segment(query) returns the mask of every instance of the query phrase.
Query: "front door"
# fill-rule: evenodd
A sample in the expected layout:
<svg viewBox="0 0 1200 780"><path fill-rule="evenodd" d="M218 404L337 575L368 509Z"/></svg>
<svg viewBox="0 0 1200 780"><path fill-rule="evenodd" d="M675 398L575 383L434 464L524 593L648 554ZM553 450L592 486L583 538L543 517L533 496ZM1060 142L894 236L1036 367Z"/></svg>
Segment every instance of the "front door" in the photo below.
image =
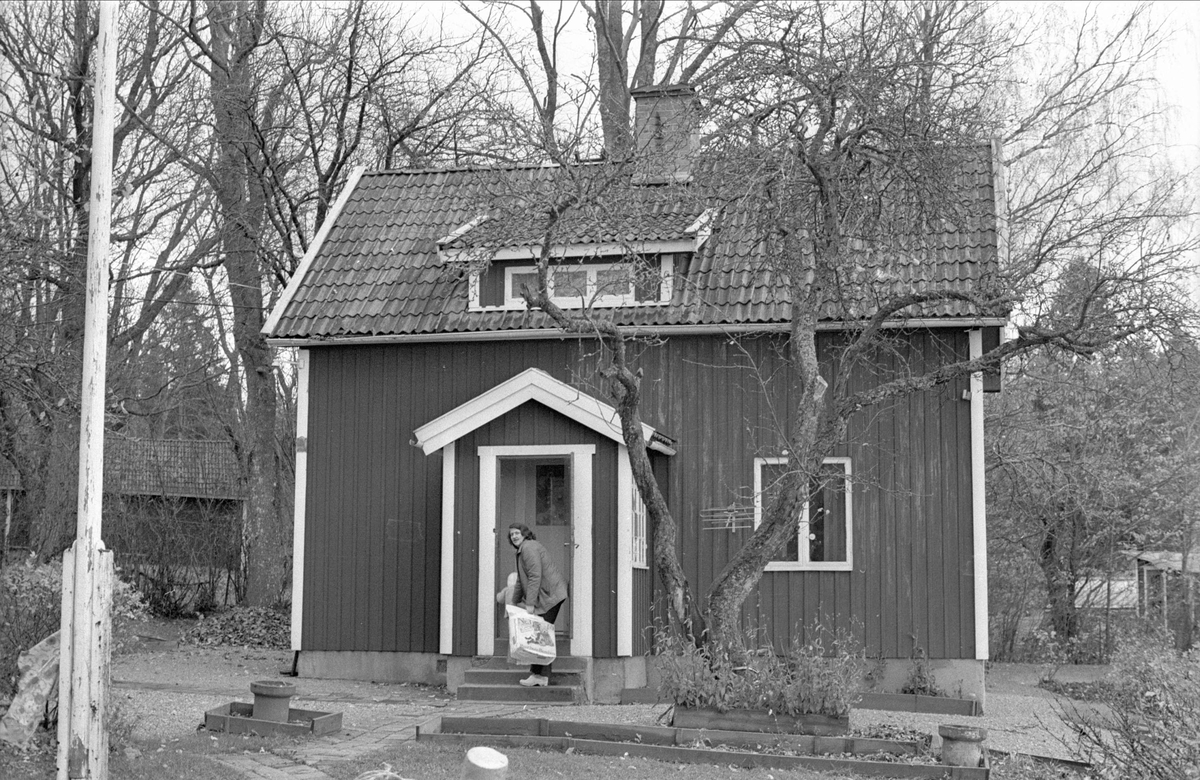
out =
<svg viewBox="0 0 1200 780"><path fill-rule="evenodd" d="M512 522L527 525L547 550L549 557L570 583L572 579L572 532L573 526L571 457L565 456L503 457L498 459L496 477L496 540L495 590L499 591L506 586L509 574L516 571L516 551L508 540L508 527ZM571 601L569 598L555 619L556 633L561 640L570 636L571 616ZM497 651L507 647L508 636L504 605L498 605L496 612Z"/></svg>

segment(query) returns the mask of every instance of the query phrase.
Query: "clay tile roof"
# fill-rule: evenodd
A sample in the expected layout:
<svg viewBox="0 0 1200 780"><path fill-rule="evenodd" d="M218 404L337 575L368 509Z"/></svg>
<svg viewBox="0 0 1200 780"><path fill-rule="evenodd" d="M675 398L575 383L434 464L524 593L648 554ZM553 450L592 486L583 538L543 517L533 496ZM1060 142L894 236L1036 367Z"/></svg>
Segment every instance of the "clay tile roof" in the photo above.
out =
<svg viewBox="0 0 1200 780"><path fill-rule="evenodd" d="M187 440L145 440L125 439L110 435L105 439L104 468L104 491L118 494L228 499L244 499L246 492L235 455L228 442ZM11 463L0 456L0 489L22 489L19 473Z"/></svg>
<svg viewBox="0 0 1200 780"><path fill-rule="evenodd" d="M15 467L5 458L0 455L0 490L21 489L21 483L20 476Z"/></svg>
<svg viewBox="0 0 1200 780"><path fill-rule="evenodd" d="M136 440L111 437L105 440L105 492L124 494L231 499L244 498L246 494L234 452L227 441L168 440Z"/></svg>
<svg viewBox="0 0 1200 780"><path fill-rule="evenodd" d="M359 180L268 336L317 341L340 338L463 334L547 327L547 319L538 312L511 310L471 311L468 306L468 280L461 263L450 261L438 250L537 244L543 223L533 207L520 220L512 218L528 200L519 193L535 193L553 183L556 176L579 175L585 167L567 170L549 167L366 172ZM652 327L679 325L771 325L789 322L791 309L784 281L763 259L763 243L756 236L753 215L730 208L717 210L699 251L675 255L675 288L669 305L629 306L604 310L617 324ZM825 321L844 321L870 310L868 297L933 286L969 293L996 271L998 259L991 148L984 145L957 179L965 219L921 236L898 237L895 251L863 255L852 270L861 300L841 300L821 311ZM677 240L692 237L688 230L706 207L686 192L687 184L645 188L642 205L580 219L554 234L561 244ZM946 301L910 313L924 318L975 317L983 315L964 302ZM490 203L510 218L487 214Z"/></svg>

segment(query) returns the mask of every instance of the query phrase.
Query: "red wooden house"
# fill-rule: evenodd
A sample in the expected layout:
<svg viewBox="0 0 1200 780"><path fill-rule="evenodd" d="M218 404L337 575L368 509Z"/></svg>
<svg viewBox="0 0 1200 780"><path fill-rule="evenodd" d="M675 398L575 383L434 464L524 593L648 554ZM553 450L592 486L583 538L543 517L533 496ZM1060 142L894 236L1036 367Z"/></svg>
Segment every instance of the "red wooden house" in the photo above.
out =
<svg viewBox="0 0 1200 780"><path fill-rule="evenodd" d="M476 659L496 652L500 630L494 596L514 562L503 531L510 521L526 522L557 556L571 583L569 609L557 619L564 653L586 660L587 695L600 701L647 682L656 585L645 522L615 414L596 375L595 341L562 335L540 313L527 311L518 291L536 252L531 240L498 240L481 219L479 192L501 175L509 185L536 187L562 173L550 166L492 170L385 171L353 175L264 329L273 344L300 348L292 632L301 675L446 681L454 690ZM699 595L747 536L783 453L775 411L786 407L784 345L791 303L755 269L757 246L737 215L682 205L670 197L675 184L647 188L636 218L613 227L612 235L581 231L563 237L553 283L561 299L599 293L597 313L658 339L638 357L643 374L645 431L654 467L677 522L682 562ZM855 632L870 656L893 660L888 681L897 686L912 656L927 654L946 689L981 695L987 643L982 394L985 378L976 376L864 411L854 418L848 440L827 463L845 475L844 488L824 495L822 512L769 568L745 609L747 621L765 624L777 638L817 622ZM958 193L978 217L947 228L919 260L903 255L890 267L909 284L969 290L997 265L996 173L986 147ZM944 303L895 324L892 349L860 382L981 353L1003 324L960 303ZM845 324L831 308L818 346L830 358ZM639 95L639 127L649 115L687 93ZM615 273L630 251L640 259L637 278ZM463 262L482 246L489 252L486 267Z"/></svg>

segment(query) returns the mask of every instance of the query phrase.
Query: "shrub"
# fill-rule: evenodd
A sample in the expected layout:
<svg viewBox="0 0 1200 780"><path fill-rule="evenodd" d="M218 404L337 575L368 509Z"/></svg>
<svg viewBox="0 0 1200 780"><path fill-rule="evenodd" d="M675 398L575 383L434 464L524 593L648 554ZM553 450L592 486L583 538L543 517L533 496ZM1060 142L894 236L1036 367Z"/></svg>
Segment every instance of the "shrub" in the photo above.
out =
<svg viewBox="0 0 1200 780"><path fill-rule="evenodd" d="M1181 655L1174 650L1171 636L1148 636L1123 641L1114 660L1113 685L1104 692L1108 707L1099 712L1085 711L1076 714L1076 733L1102 778L1200 778L1200 674L1200 655L1195 652Z"/></svg>
<svg viewBox="0 0 1200 780"><path fill-rule="evenodd" d="M698 647L673 633L663 640L655 660L660 676L660 693L680 706L707 707L723 712L739 709L765 709L790 716L809 714L845 717L853 704L860 696L859 685L866 667L865 656L851 636L843 632L831 635L816 630L816 638L805 642L799 632L793 637L786 654L778 654L770 643L748 643L754 648L746 663L738 663L729 648L706 645Z"/></svg>
<svg viewBox="0 0 1200 780"><path fill-rule="evenodd" d="M164 618L190 617L236 601L244 587L240 574L240 512L235 501L142 496L126 497L106 503L105 538L130 578L145 597L151 613Z"/></svg>
<svg viewBox="0 0 1200 780"><path fill-rule="evenodd" d="M31 556L23 561L7 564L0 572L0 693L7 696L15 693L18 678L17 661L19 655L59 629L61 621L62 575L62 561L41 563ZM114 627L146 616L141 596L118 576L114 580L112 616ZM113 629L113 651L122 647L124 632Z"/></svg>
<svg viewBox="0 0 1200 780"><path fill-rule="evenodd" d="M937 685L928 660L928 656L925 650L918 646L914 650L908 675L904 684L901 689L901 693L931 696L942 696L943 692Z"/></svg>
<svg viewBox="0 0 1200 780"><path fill-rule="evenodd" d="M43 640L59 628L61 612L61 563L41 565L33 558L6 565L0 572L0 695L7 697L15 693L18 678L17 659L20 654Z"/></svg>

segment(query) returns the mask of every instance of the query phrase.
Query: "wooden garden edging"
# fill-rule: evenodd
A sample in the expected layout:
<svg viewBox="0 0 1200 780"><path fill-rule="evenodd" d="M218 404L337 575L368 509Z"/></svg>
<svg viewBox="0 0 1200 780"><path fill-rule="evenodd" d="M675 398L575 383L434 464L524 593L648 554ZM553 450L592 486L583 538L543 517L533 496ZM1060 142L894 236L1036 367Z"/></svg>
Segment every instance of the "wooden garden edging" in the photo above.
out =
<svg viewBox="0 0 1200 780"><path fill-rule="evenodd" d="M854 708L890 711L904 711L931 714L941 714L967 716L978 716L983 714L977 700L909 694L864 693L861 701L855 704ZM621 690L621 704L648 704L669 703L669 699L663 698L655 688L628 688Z"/></svg>
<svg viewBox="0 0 1200 780"><path fill-rule="evenodd" d="M723 712L707 707L689 707L674 705L672 725L683 728L706 729L719 729L752 732L807 734L827 736L844 735L849 732L849 717L835 717L817 714L806 714L791 716L773 713L764 709L740 709Z"/></svg>
<svg viewBox="0 0 1200 780"><path fill-rule="evenodd" d="M804 768L845 772L863 776L905 778L952 778L956 780L987 780L990 770L986 767L971 768L951 767L940 764L914 764L801 755L779 755L740 751L680 746L677 741L757 747L772 746L798 750L807 745L820 750L854 747L877 753L876 747L916 753L916 743L887 740L819 737L800 735L718 732L703 730L550 721L546 719L501 719L445 717L429 726L416 728L416 740L470 746L480 744L559 749L595 755L639 757L677 763L725 765L782 769ZM642 742L618 741L617 740L638 739Z"/></svg>
<svg viewBox="0 0 1200 780"><path fill-rule="evenodd" d="M904 711L920 713L971 716L981 716L982 712L978 700L911 694L873 693L864 693L860 702L854 704L855 708L891 711Z"/></svg>
<svg viewBox="0 0 1200 780"><path fill-rule="evenodd" d="M782 748L803 753L839 754L843 753L913 755L919 751L917 742L911 741L848 737L751 732L560 721L545 719L506 719L459 717L446 716L442 719L440 731L446 733L492 734L517 736L566 737L612 741L635 741L651 745L688 746L698 744L761 748Z"/></svg>

